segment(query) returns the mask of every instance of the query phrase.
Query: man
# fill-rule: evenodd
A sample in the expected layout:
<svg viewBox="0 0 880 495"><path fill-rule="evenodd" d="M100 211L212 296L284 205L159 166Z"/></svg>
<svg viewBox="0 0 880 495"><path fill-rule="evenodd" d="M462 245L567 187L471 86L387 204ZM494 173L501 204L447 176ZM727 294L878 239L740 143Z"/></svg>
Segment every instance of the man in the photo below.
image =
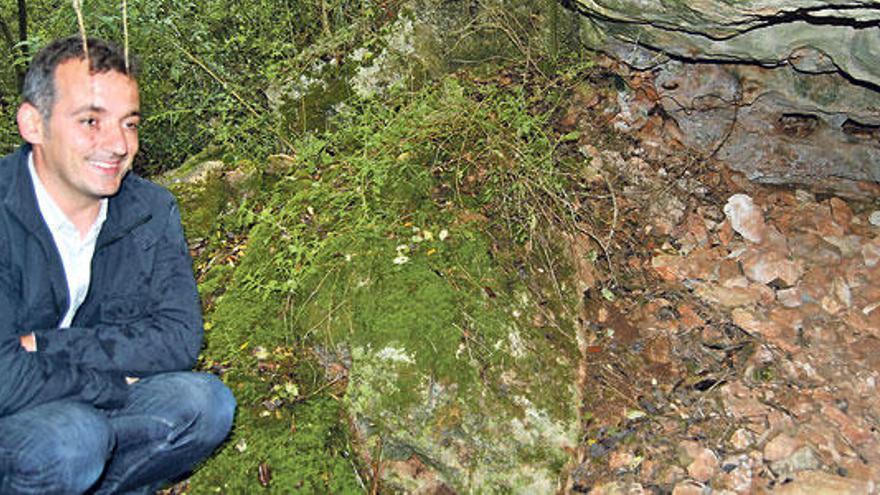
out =
<svg viewBox="0 0 880 495"><path fill-rule="evenodd" d="M22 103L17 114L18 127L26 145L0 161L0 493L152 493L162 484L185 474L224 440L230 429L236 402L229 390L214 375L191 372L201 345L202 327L198 297L176 204L169 192L129 172L138 147L139 101L137 82L118 46L89 38L87 54L79 37L55 41L36 54L26 76Z"/></svg>

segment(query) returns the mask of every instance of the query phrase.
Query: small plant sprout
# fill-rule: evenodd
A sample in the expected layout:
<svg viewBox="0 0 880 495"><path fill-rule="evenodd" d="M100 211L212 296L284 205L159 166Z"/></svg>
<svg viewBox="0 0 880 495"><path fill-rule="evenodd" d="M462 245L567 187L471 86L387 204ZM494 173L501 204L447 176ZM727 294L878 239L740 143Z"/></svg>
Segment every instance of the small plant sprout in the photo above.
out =
<svg viewBox="0 0 880 495"><path fill-rule="evenodd" d="M393 259L393 263L397 265L401 265L407 263L410 259L405 253L410 252L410 247L405 244L401 244L396 247L397 256Z"/></svg>
<svg viewBox="0 0 880 495"><path fill-rule="evenodd" d="M615 297L614 293L609 289L604 287L601 291L603 298L610 302L614 301Z"/></svg>

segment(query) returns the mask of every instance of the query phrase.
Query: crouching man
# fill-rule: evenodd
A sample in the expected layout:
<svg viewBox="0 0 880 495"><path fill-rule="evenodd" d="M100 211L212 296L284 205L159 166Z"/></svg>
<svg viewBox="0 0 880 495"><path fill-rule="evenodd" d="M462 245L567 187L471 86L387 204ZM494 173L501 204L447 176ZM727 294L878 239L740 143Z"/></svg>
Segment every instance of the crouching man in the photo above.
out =
<svg viewBox="0 0 880 495"><path fill-rule="evenodd" d="M97 39L82 40L75 37L55 41L36 54L27 73L16 123L26 144L0 161L0 494L148 493L190 471L226 438L232 423L236 403L228 388L213 375L191 372L201 345L202 325L198 296L176 203L169 192L129 172L138 147L139 103L138 85L123 53L114 45Z"/></svg>

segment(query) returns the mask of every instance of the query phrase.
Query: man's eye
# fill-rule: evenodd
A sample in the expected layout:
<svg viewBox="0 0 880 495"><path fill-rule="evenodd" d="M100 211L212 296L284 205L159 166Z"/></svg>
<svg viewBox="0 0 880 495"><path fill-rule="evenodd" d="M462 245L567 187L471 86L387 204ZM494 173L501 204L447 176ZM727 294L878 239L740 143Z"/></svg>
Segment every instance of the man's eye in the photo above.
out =
<svg viewBox="0 0 880 495"><path fill-rule="evenodd" d="M93 127L97 126L98 121L94 118L84 118L80 120L81 123L89 127Z"/></svg>
<svg viewBox="0 0 880 495"><path fill-rule="evenodd" d="M131 130L138 130L139 127L139 123L137 122L129 122L125 124L125 127Z"/></svg>

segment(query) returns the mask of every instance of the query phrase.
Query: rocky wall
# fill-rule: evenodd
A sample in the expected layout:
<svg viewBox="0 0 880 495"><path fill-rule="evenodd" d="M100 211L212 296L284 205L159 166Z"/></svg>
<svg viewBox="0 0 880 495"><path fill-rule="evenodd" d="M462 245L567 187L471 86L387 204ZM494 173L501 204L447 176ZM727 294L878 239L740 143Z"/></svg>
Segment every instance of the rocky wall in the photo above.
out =
<svg viewBox="0 0 880 495"><path fill-rule="evenodd" d="M768 183L801 183L858 196L870 195L880 178L880 29L880 2L760 1L737 2L704 0L688 3L653 0L571 0L568 5L583 14L587 43L636 69L652 72L661 108L677 122L687 145L713 154L753 180Z"/></svg>

